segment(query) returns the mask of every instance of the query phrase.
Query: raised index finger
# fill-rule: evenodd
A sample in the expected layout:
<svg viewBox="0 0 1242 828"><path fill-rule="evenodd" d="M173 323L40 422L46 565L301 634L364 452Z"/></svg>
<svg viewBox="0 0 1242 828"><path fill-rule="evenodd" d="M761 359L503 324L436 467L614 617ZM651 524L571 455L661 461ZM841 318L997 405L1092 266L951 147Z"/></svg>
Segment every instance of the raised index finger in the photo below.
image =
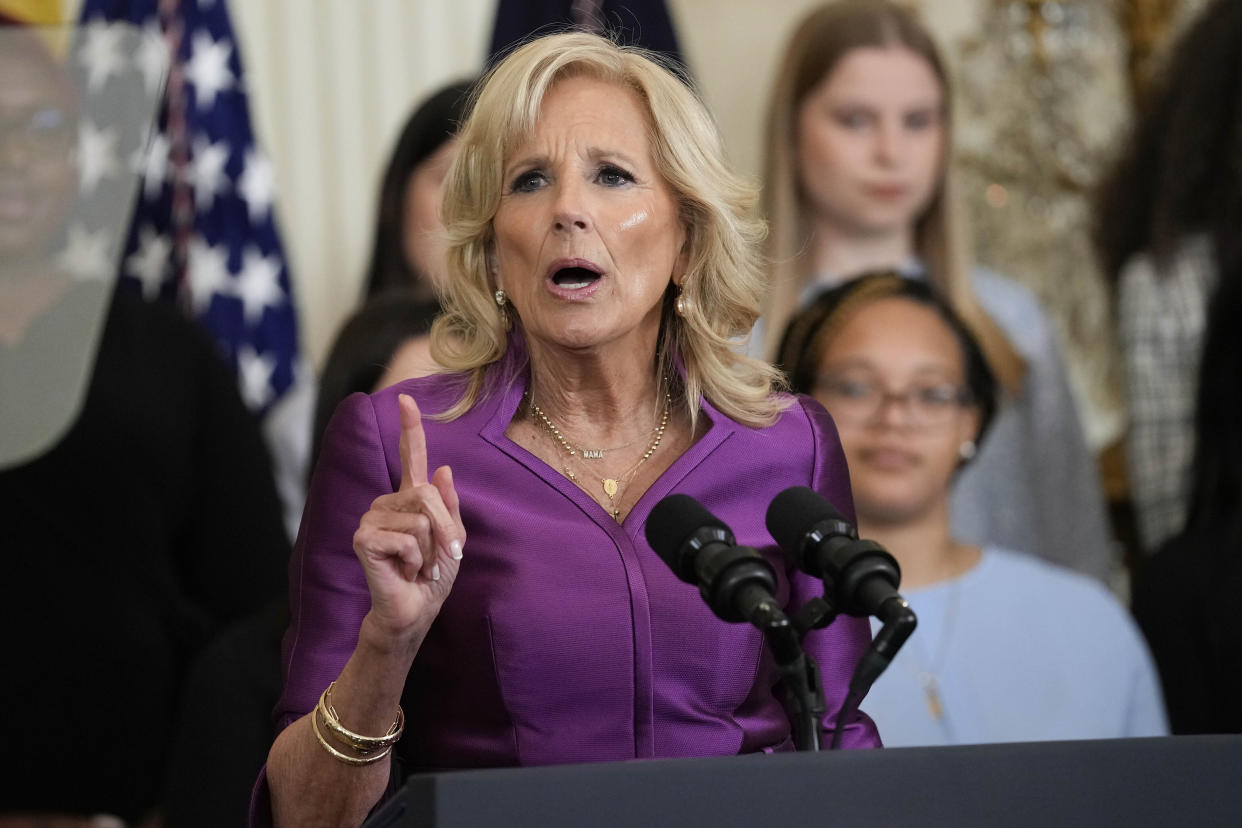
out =
<svg viewBox="0 0 1242 828"><path fill-rule="evenodd" d="M414 399L406 394L398 394L398 402L400 411L401 431L399 445L402 473L399 491L403 491L418 483L427 483L427 465L425 436L421 421L421 413Z"/></svg>

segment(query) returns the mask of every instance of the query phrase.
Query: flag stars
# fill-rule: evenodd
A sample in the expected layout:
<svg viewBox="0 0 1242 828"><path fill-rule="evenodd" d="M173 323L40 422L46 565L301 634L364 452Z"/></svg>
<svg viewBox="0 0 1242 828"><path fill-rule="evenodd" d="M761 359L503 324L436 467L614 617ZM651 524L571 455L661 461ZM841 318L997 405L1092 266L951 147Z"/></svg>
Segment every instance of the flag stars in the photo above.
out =
<svg viewBox="0 0 1242 828"><path fill-rule="evenodd" d="M251 223L256 224L269 214L274 197L275 183L274 167L264 154L252 146L246 150L244 171L238 182L238 190L246 203Z"/></svg>
<svg viewBox="0 0 1242 828"><path fill-rule="evenodd" d="M124 79L137 91L177 105L172 111L183 114L133 143L129 129L117 127L115 136L103 131L104 122L80 129L78 155L83 190L93 189L96 200L124 175L143 176L136 215L131 219L132 247L118 251L115 233L110 241L75 230L59 261L78 278L122 278L151 301L175 299L212 331L236 371L241 394L252 409L264 412L289 390L297 366L296 315L288 269L273 225L277 166L256 145L247 111L247 94L239 58L240 44L231 32L222 0L187 0L157 4L166 10L155 16L153 0L148 1L149 12L132 25L85 27L73 58L84 86L107 96ZM130 15L111 0L85 0L83 18Z"/></svg>
<svg viewBox="0 0 1242 828"><path fill-rule="evenodd" d="M79 145L78 162L80 187L83 193L92 193L97 187L102 179L115 175L119 170L117 151L118 135L112 128L99 129L89 121L84 121L79 128Z"/></svg>
<svg viewBox="0 0 1242 828"><path fill-rule="evenodd" d="M271 384L271 379L276 366L276 362L274 356L258 353L251 345L243 344L238 349L239 384L243 399L251 409L260 409L273 399L274 394Z"/></svg>
<svg viewBox="0 0 1242 828"><path fill-rule="evenodd" d="M285 299L279 283L281 264L280 259L274 256L264 256L254 246L248 246L243 252L243 262L241 271L236 281L234 295L242 301L243 315L247 324L253 327L261 320L264 311L267 307L279 305Z"/></svg>
<svg viewBox="0 0 1242 828"><path fill-rule="evenodd" d="M86 69L88 89L93 92L99 91L106 83L109 77L120 72L124 64L124 58L122 47L126 31L124 27L112 25L101 21L95 21L85 25L85 36L79 59Z"/></svg>
<svg viewBox="0 0 1242 828"><path fill-rule="evenodd" d="M187 274L191 306L195 314L201 316L210 308L213 299L217 294L230 292L230 277L227 261L227 252L225 248L208 245L200 238L193 238L188 249Z"/></svg>
<svg viewBox="0 0 1242 828"><path fill-rule="evenodd" d="M191 43L191 59L186 63L185 72L186 76L195 89L197 109L202 110L214 107L216 97L220 92L232 88L235 82L235 78L228 64L233 48L225 37L215 42L207 31L200 30L194 33Z"/></svg>
<svg viewBox="0 0 1242 828"><path fill-rule="evenodd" d="M80 282L99 281L107 281L113 273L112 267L109 234L105 228L91 232L80 225L76 224L69 228L65 246L58 258L58 262L62 269L73 279Z"/></svg>
<svg viewBox="0 0 1242 828"><path fill-rule="evenodd" d="M158 298L166 273L172 246L170 240L165 236L156 232L150 225L140 228L138 249L126 259L125 272L138 280L141 284L144 297L149 301Z"/></svg>
<svg viewBox="0 0 1242 828"><path fill-rule="evenodd" d="M225 170L231 150L226 142L209 143L203 139L197 139L194 144L194 154L190 176L194 191L196 207L201 211L210 210L217 195L222 192L227 182Z"/></svg>

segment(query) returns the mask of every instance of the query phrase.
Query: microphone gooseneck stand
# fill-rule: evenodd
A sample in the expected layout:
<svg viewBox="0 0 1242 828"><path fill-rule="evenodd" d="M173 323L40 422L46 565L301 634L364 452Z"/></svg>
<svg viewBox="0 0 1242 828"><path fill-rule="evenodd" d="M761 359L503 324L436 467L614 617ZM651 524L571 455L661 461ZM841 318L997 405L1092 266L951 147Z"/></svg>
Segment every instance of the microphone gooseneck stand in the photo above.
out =
<svg viewBox="0 0 1242 828"><path fill-rule="evenodd" d="M823 717L827 709L822 682L822 676L817 663L802 647L802 640L810 630L826 627L838 614L824 599L813 598L804 605L792 621L780 630L764 634L774 654L787 694L786 701L792 718L795 747L799 751L815 752L822 750L821 734Z"/></svg>
<svg viewBox="0 0 1242 828"><path fill-rule="evenodd" d="M822 720L827 708L818 663L803 649L802 640L809 630L827 625L836 614L822 599L812 599L792 621L779 607L765 601L771 610L757 615L751 620L762 632L773 655L787 695L786 701L792 718L794 743L798 751L820 752Z"/></svg>
<svg viewBox="0 0 1242 828"><path fill-rule="evenodd" d="M917 618L907 601L895 591L900 581L900 569L895 559L876 542L857 538L851 525L848 533L838 533L836 521L822 521L807 532L807 542L830 550L838 565L820 565L826 596L833 596L846 614L858 617L875 616L881 623L881 628L855 667L838 718L839 723L851 720L871 686L885 670L917 626ZM840 725L834 729L830 750L839 749L844 728Z"/></svg>
<svg viewBox="0 0 1242 828"><path fill-rule="evenodd" d="M883 604L878 615L883 625L870 646L859 661L851 677L847 694L838 716L839 723L849 721L857 711L863 699L877 678L882 674L916 626L918 620L907 602L898 596L890 599ZM834 729L830 750L839 749L844 728L840 725Z"/></svg>
<svg viewBox="0 0 1242 828"><path fill-rule="evenodd" d="M654 507L644 527L649 544L681 580L697 586L704 601L720 619L730 622L749 622L762 632L781 676L792 721L795 746L800 751L820 751L822 719L827 709L819 667L801 644L808 631L828 626L841 612L857 617L877 616L884 625L855 668L834 731L831 748L839 748L845 723L853 718L863 697L915 628L917 619L906 601L897 592L901 574L897 561L875 542L859 539L855 528L813 489L793 486L775 497L765 519L770 533L800 569L823 581L823 597L810 599L791 620L776 601L776 569L756 548L737 545L730 528L690 496L672 493Z"/></svg>
<svg viewBox="0 0 1242 828"><path fill-rule="evenodd" d="M900 581L900 568L895 558L875 542L859 539L856 528L826 500L812 489L798 486L785 489L771 503L765 521L770 533L801 570L822 580L824 587L824 603L835 617L837 612L863 618L874 616L882 622L882 627L856 666L851 678L846 697L839 712L830 748L839 749L845 724L855 715L864 696L916 627L918 618L897 591Z"/></svg>

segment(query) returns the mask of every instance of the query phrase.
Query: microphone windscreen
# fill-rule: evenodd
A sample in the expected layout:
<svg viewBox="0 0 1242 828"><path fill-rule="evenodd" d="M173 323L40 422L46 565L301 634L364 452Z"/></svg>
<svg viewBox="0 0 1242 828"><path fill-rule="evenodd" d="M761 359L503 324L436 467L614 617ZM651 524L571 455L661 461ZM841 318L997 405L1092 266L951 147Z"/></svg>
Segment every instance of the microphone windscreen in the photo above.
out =
<svg viewBox="0 0 1242 828"><path fill-rule="evenodd" d="M695 583L697 579L693 557L684 554L687 541L699 530L706 527L720 529L731 539L731 533L726 525L691 496L683 494L672 494L662 499L652 510L644 526L645 535L650 546L682 580Z"/></svg>
<svg viewBox="0 0 1242 828"><path fill-rule="evenodd" d="M795 486L784 490L773 499L766 513L765 522L768 531L786 553L798 556L807 534L816 524L826 520L839 521L848 525L848 521L822 496L809 487Z"/></svg>

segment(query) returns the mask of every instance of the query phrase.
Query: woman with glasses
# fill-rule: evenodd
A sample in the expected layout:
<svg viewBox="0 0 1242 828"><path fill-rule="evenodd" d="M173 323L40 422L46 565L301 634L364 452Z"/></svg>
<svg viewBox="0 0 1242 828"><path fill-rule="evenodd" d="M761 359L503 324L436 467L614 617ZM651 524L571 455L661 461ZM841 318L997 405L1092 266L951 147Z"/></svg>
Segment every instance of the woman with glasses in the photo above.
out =
<svg viewBox="0 0 1242 828"><path fill-rule="evenodd" d="M833 414L847 458L860 533L883 544L900 562L903 592L920 618L916 632L868 695L868 708L889 746L1159 735L1166 732L1165 714L1151 659L1133 622L1117 601L1098 582L1023 553L961 542L950 530L949 489L958 471L970 461L997 408L997 385L979 345L953 310L927 283L885 273L866 276L822 293L789 323L781 343L780 360L795 391L812 394Z"/></svg>

